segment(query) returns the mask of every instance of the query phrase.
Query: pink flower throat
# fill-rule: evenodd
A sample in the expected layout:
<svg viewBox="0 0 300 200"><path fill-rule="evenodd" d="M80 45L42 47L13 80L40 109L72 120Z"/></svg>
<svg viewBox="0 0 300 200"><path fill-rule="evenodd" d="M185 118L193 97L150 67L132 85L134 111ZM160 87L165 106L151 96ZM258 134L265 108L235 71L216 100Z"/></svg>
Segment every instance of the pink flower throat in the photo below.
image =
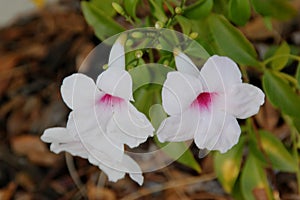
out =
<svg viewBox="0 0 300 200"><path fill-rule="evenodd" d="M200 93L194 101L193 100L192 106L196 106L197 107L201 110L209 110L210 107L212 103L214 95L215 95L215 93L203 92L201 93Z"/></svg>
<svg viewBox="0 0 300 200"><path fill-rule="evenodd" d="M123 100L122 98L110 95L111 94L106 94L104 95L100 98L98 102L99 104L114 105L121 103Z"/></svg>

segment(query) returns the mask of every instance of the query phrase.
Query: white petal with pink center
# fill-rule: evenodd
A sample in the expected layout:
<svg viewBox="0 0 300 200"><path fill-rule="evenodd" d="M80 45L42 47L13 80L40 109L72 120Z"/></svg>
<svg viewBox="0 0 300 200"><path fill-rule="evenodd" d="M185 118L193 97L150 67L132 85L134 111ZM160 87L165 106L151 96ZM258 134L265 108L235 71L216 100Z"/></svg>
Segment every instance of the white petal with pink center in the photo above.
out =
<svg viewBox="0 0 300 200"><path fill-rule="evenodd" d="M121 36L112 47L109 59L109 65L108 69L99 75L97 80L97 84L90 78L83 74L77 73L65 78L61 87L61 91L62 97L67 106L73 111L70 114L66 128L52 128L46 129L41 138L45 142L51 143L51 150L56 153L63 151L69 152L73 155L88 159L90 163L96 165L108 175L109 180L116 181L123 177L128 172L131 178L141 185L143 182L142 172L138 164L130 157L124 153L124 143L130 147L136 147L140 144L146 141L149 136L153 136L154 129L146 116L137 110L130 102L132 99L132 80L129 74L125 69L125 64L124 49Z"/></svg>
<svg viewBox="0 0 300 200"><path fill-rule="evenodd" d="M264 101L264 93L258 88L252 85L246 83L242 83L241 74L237 65L230 58L215 55L208 59L201 70L199 71L189 57L183 53L179 52L174 52L176 65L178 71L169 73L162 89L162 96L163 106L169 117L164 120L157 131L158 139L162 142L171 141L178 142L193 139L199 149L218 150L222 153L226 152L237 143L241 132L240 127L236 118L244 119L255 115Z"/></svg>

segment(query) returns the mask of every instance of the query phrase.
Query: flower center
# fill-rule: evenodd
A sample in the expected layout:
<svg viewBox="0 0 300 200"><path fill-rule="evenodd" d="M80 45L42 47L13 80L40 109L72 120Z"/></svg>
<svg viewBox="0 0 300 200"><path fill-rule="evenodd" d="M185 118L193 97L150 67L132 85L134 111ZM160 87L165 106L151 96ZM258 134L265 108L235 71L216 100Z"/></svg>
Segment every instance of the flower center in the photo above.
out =
<svg viewBox="0 0 300 200"><path fill-rule="evenodd" d="M212 103L213 97L215 93L203 92L201 93L200 93L194 101L193 100L192 106L196 106L197 107L201 110L209 110L210 107Z"/></svg>
<svg viewBox="0 0 300 200"><path fill-rule="evenodd" d="M122 98L110 95L111 94L107 94L103 95L99 100L98 103L101 104L111 105L112 106L120 103L124 100Z"/></svg>

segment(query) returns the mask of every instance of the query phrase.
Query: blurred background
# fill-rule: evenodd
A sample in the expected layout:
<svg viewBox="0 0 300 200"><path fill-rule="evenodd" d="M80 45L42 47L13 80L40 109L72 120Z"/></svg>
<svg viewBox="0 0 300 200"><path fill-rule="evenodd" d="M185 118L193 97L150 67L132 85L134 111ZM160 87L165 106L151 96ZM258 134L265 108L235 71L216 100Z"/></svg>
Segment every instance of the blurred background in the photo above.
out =
<svg viewBox="0 0 300 200"><path fill-rule="evenodd" d="M56 155L49 151L49 146L40 140L40 136L46 128L56 126L65 126L66 121L69 110L62 101L59 90L63 78L77 71L84 58L100 41L94 34L93 30L86 22L82 14L79 0L49 0L45 1L33 0L0 0L0 200L16 199L21 200L40 199L38 200L62 199L164 199L168 200L179 199L213 199L224 200L233 198L223 190L214 173L213 159L211 153L202 159L198 158L198 152L194 146L191 147L196 159L200 163L202 170L201 175L192 169L176 163L158 171L145 174L144 186L140 187L127 177L115 183L108 182L104 176L97 167L91 165L85 160L63 154ZM239 29L252 41L259 55L264 55L267 49L278 41L279 36L284 38L291 43L296 54L300 53L300 18L298 13L293 19L283 22L275 21L273 31L265 27L264 19L254 16L247 25ZM280 119L280 114L267 102L256 117L257 123L266 130L270 130L281 139L288 138L290 129ZM276 189L275 194L279 199L279 194L284 199L300 199L297 193L297 183L295 173L276 173ZM299 11L300 1L294 1L293 6ZM116 16L116 22L125 23L121 16ZM265 199L265 195L260 195L258 190L257 199ZM130 25L126 22L125 27Z"/></svg>

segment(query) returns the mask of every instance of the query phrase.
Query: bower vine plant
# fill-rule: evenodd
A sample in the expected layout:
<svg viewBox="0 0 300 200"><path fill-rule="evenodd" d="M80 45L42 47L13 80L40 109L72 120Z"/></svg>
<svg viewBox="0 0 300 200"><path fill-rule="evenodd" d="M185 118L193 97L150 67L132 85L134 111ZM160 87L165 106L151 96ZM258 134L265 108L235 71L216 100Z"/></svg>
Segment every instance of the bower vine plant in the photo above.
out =
<svg viewBox="0 0 300 200"><path fill-rule="evenodd" d="M175 160L201 173L201 168L189 147L192 142L199 148L199 155L213 154L215 174L225 191L237 199L256 199L257 193L262 194L268 199L274 199L278 193L274 177L279 172L294 173L298 181L298 192L300 192L299 150L300 146L299 134L300 130L300 69L297 65L300 57L293 53L298 51L282 39L275 48L271 48L264 56L259 56L251 42L239 31L239 27L247 24L253 15L259 15L264 18L267 27L272 28L272 19L281 20L291 19L297 12L288 0L223 0L219 1L207 0L190 1L186 0L92 0L80 2L86 22L93 27L96 35L102 42L89 56L84 63L83 70L64 79L61 88L62 99L71 110L66 127L48 128L41 137L43 141L51 143L51 150L57 153L63 151L88 159L90 163L97 166L114 182L124 177L126 173L138 184L143 185L143 172L150 172L163 167ZM289 133L284 142L273 133L262 128L254 117L265 102L270 102L279 112L283 123L287 124ZM162 151L169 158L151 167L142 165L143 156L154 158L161 155L157 151ZM156 151L140 153L132 149L147 141L156 143ZM103 49L107 51L108 61L98 57L103 53ZM292 73L285 73L285 67L293 68Z"/></svg>

